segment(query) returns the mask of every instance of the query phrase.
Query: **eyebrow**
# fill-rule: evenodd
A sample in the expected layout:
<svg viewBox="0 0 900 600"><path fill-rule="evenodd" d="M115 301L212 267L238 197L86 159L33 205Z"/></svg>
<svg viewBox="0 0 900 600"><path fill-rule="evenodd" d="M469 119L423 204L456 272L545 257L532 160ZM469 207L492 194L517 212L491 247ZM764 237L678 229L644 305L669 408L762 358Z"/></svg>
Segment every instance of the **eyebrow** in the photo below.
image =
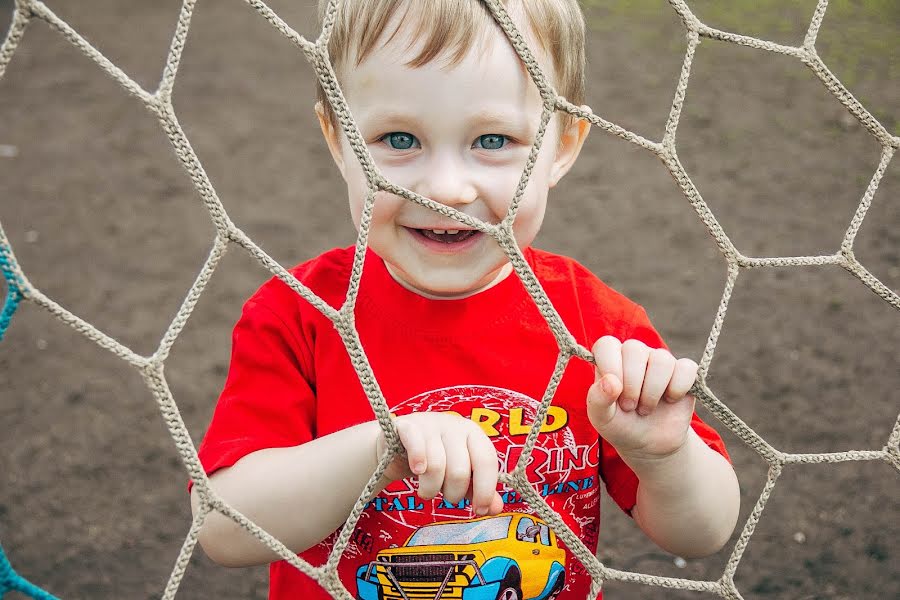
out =
<svg viewBox="0 0 900 600"><path fill-rule="evenodd" d="M476 128L485 127L489 127L493 125L501 125L505 128L507 128L521 136L528 137L532 137L536 134L539 123L539 114L534 115L524 114L520 111L503 111L491 109L484 109L474 113L471 117L471 122Z"/></svg>
<svg viewBox="0 0 900 600"><path fill-rule="evenodd" d="M420 121L408 113L391 109L374 111L368 114L364 112L361 116L354 115L354 117L360 125L379 129L388 125L395 126L406 126L417 127L420 125Z"/></svg>
<svg viewBox="0 0 900 600"><path fill-rule="evenodd" d="M483 109L472 115L471 120L474 124L490 124L499 122L506 124L511 124L517 126L527 125L529 123L527 119L512 119L510 116L512 112L489 109Z"/></svg>
<svg viewBox="0 0 900 600"><path fill-rule="evenodd" d="M511 117L512 112L493 109L481 109L469 117L469 122L475 127L487 126L498 124L531 134L536 131L540 116L535 114L533 120L529 114L525 118ZM388 108L384 110L378 110L363 114L355 117L360 125L377 129L385 127L407 127L416 128L421 125L420 120L406 112Z"/></svg>

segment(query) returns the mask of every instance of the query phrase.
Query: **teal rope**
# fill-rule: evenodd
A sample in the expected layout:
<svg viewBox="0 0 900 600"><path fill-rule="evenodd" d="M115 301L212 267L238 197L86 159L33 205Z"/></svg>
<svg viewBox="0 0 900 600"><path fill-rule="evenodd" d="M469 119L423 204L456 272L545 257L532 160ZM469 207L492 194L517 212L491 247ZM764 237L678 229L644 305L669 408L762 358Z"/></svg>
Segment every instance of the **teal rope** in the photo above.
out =
<svg viewBox="0 0 900 600"><path fill-rule="evenodd" d="M13 315L24 296L20 287L21 283L12 266L12 254L11 249L4 241L0 245L0 268L7 283L7 293L2 312L0 312L0 341L2 341L5 333L8 328Z"/></svg>
<svg viewBox="0 0 900 600"><path fill-rule="evenodd" d="M12 253L7 243L3 242L0 246L0 269L7 282L8 289L2 312L0 316L0 340L2 340L14 313L23 297L20 285L21 281L15 273L12 267ZM9 591L17 591L36 600L58 600L56 597L29 582L20 576L12 567L0 545L0 598L4 597Z"/></svg>
<svg viewBox="0 0 900 600"><path fill-rule="evenodd" d="M16 573L7 559L3 551L2 546L0 546L0 598L3 598L9 591L16 591L26 595L35 600L59 600L58 598L29 582Z"/></svg>

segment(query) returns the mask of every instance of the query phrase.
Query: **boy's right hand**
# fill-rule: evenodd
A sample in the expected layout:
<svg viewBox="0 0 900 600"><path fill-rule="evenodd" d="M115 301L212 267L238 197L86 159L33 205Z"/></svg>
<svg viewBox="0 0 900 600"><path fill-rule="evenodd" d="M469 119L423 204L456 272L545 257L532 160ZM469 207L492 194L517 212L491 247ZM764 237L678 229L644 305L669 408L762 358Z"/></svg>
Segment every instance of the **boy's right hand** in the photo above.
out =
<svg viewBox="0 0 900 600"><path fill-rule="evenodd" d="M420 412L393 418L401 441L408 456L397 455L386 470L384 477L392 481L410 477L418 478L418 496L423 499L433 499L440 491L448 502L459 503L464 497L470 499L473 510L478 516L499 514L503 509L503 502L497 490L499 468L497 454L492 442L477 424L454 413ZM380 459L387 445L383 432L379 432L376 444L376 460Z"/></svg>

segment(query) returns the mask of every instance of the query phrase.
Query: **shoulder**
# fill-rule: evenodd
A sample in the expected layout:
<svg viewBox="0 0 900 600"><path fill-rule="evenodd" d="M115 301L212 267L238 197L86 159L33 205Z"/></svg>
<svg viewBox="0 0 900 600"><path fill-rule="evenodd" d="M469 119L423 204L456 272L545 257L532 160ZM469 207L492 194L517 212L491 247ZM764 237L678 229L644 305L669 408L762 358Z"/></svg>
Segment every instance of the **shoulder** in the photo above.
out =
<svg viewBox="0 0 900 600"><path fill-rule="evenodd" d="M606 311L620 311L631 314L638 308L637 304L605 283L579 262L569 257L529 247L531 263L538 279L550 296L551 291L561 294L567 293L582 299L588 299L602 304Z"/></svg>
<svg viewBox="0 0 900 600"><path fill-rule="evenodd" d="M352 267L354 247L332 249L287 270L297 281L331 306L336 308L341 305L345 297ZM245 309L260 305L274 312L279 313L286 309L298 310L315 309L294 289L279 277L273 276L260 287L247 301Z"/></svg>
<svg viewBox="0 0 900 600"><path fill-rule="evenodd" d="M651 327L645 311L641 306L605 283L579 262L572 258L529 247L529 261L538 279L559 312L567 320L565 313L577 313L578 320L583 324L588 338L592 341L603 335L613 335L623 340L634 336L651 338L655 341L656 335L644 335L642 330Z"/></svg>

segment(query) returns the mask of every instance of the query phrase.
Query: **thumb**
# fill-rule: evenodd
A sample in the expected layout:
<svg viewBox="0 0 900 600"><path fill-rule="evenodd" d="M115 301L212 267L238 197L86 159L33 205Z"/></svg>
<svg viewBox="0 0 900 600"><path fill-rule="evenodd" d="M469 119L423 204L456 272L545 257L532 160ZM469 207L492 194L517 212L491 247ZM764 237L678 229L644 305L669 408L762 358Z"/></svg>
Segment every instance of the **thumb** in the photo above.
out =
<svg viewBox="0 0 900 600"><path fill-rule="evenodd" d="M598 432L612 421L617 411L617 400L623 389L623 385L620 379L611 373L607 373L601 377L597 378L593 385L589 388L587 396L587 411L590 422Z"/></svg>

